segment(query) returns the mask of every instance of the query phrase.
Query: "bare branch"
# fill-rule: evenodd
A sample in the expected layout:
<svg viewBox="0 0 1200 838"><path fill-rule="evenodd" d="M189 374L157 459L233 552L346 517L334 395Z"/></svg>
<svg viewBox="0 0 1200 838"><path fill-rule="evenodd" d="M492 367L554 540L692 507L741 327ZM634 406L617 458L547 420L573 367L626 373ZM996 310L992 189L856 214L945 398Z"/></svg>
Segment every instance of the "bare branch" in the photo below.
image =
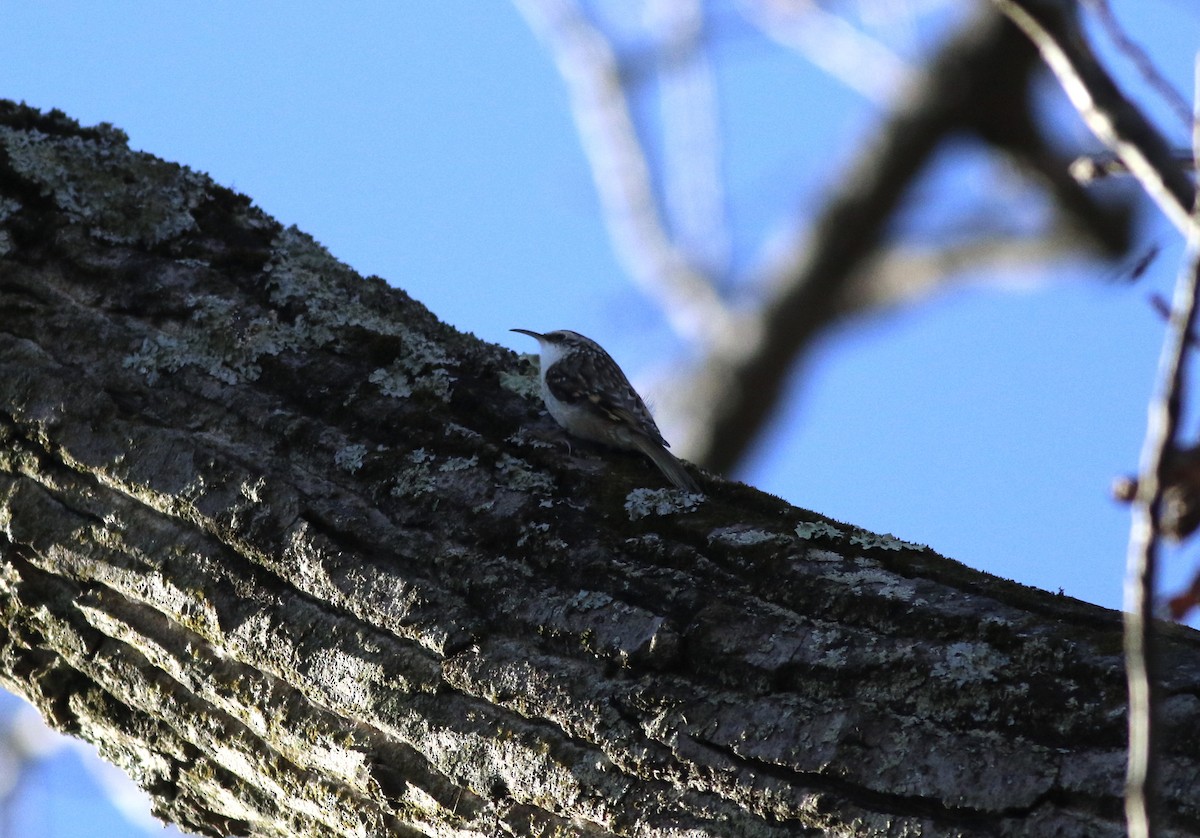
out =
<svg viewBox="0 0 1200 838"><path fill-rule="evenodd" d="M566 84L576 124L590 165L608 229L617 253L643 291L658 303L666 317L679 334L692 339L719 337L728 332L732 318L709 278L688 262L666 230L646 160L625 95L619 63L609 42L590 22L580 6L572 0L514 0L528 24L549 49Z"/></svg>
<svg viewBox="0 0 1200 838"><path fill-rule="evenodd" d="M654 489L646 463L608 453L563 453L514 354L457 332L401 291L358 276L306 237L193 171L130 151L122 134L0 102L0 313L0 683L29 698L52 725L97 743L154 797L157 815L208 836L518 835L665 836L843 834L1110 835L1118 831L1124 683L1114 651L1120 623L1113 612L987 576L918 546L825 520L739 485L710 479L704 506L678 505ZM1164 743L1176 781L1163 784L1165 828L1194 833L1195 738ZM1196 636L1170 638L1168 672L1184 697L1200 692ZM1194 701L1176 709L1181 731L1200 726Z"/></svg>
<svg viewBox="0 0 1200 838"><path fill-rule="evenodd" d="M1190 211L1195 197L1195 186L1173 161L1169 146L1156 129L1120 91L1108 73L1091 52L1077 19L1075 3L1064 0L994 0L995 4L1018 25L1035 44L1079 113L1095 135L1118 156L1172 223L1187 236L1191 225Z"/></svg>
<svg viewBox="0 0 1200 838"><path fill-rule="evenodd" d="M1196 298L1200 288L1200 235L1193 235L1189 241L1190 265L1181 273L1173 302L1171 320L1160 363L1158 394L1151 405L1133 507L1126 588L1125 639L1126 668L1129 685L1129 751L1127 773L1126 810L1130 836L1147 838L1156 834L1154 807L1158 775L1155 737L1155 659L1152 646L1152 630L1158 537L1170 452L1174 449L1183 396L1183 387L1189 338L1196 316Z"/></svg>
<svg viewBox="0 0 1200 838"><path fill-rule="evenodd" d="M1185 126L1191 124L1190 110L1186 101L1163 76L1158 70L1144 49L1130 38L1119 24L1108 0L1088 0L1088 5L1093 9L1099 22L1115 45L1133 65L1149 86L1154 89Z"/></svg>
<svg viewBox="0 0 1200 838"><path fill-rule="evenodd" d="M772 412L798 357L817 335L854 307L875 248L910 185L943 140L956 133L973 133L1036 175L1061 210L1107 250L1118 253L1128 241L1125 211L1102 207L1066 175L1066 163L1046 145L1029 111L1028 82L1037 54L1011 24L987 7L918 74L885 58L871 62L873 79L891 74L910 85L879 133L827 198L827 209L814 226L793 230L787 248L741 284L757 295L754 308L731 309L717 291L729 235L716 168L715 107L706 59L698 53L704 22L699 5L651 5L651 28L658 44L659 104L664 110L662 200L650 171L645 142L631 118L629 81L610 42L577 0L517 0L518 7L553 54L566 84L615 248L637 284L658 302L678 333L694 339L706 352L691 386L675 387L658 398L659 414L681 452L721 472L734 466ZM776 38L795 40L797 20L777 3L745 1L743 12ZM885 304L896 289L883 285L865 296ZM692 246L700 238L718 243L714 248ZM812 13L831 24L819 9L801 14L806 23Z"/></svg>
<svg viewBox="0 0 1200 838"><path fill-rule="evenodd" d="M1128 176L1131 172L1122 160L1109 151L1077 157L1071 164L1069 171L1072 178L1082 185L1089 184L1094 181L1109 177ZM1194 163L1190 151L1177 151L1172 153L1172 161L1183 170L1194 171Z"/></svg>
<svg viewBox="0 0 1200 838"><path fill-rule="evenodd" d="M679 389L692 422L683 433L678 424L671 428L672 438L687 457L719 472L734 468L774 409L801 353L838 317L849 280L874 258L890 220L942 141L957 132L973 132L1044 177L1058 204L1090 232L1091 239L1119 251L1127 232L1118 212L1100 210L1065 174L1066 162L1054 158L1028 117L1028 85L1037 57L1027 40L999 14L985 5L925 68L824 200L824 209L811 228L795 230L787 247L764 268L754 286L760 290L760 305L739 324L736 341L714 344L688 386Z"/></svg>
<svg viewBox="0 0 1200 838"><path fill-rule="evenodd" d="M662 189L675 245L703 274L719 282L729 274L732 245L720 167L721 148L714 69L708 50L704 48L705 6L701 0L651 0L647 15L659 45L657 85L662 137Z"/></svg>
<svg viewBox="0 0 1200 838"><path fill-rule="evenodd" d="M843 311L846 316L899 307L925 299L968 275L986 276L989 285L1010 284L1029 285L1029 266L1078 254L1078 229L1073 225L1063 223L1043 236L1003 236L992 232L961 243L939 248L894 247L849 281L843 299Z"/></svg>
<svg viewBox="0 0 1200 838"><path fill-rule="evenodd" d="M1195 213L1187 226L1189 259L1176 284L1169 325L1161 354L1157 392L1150 406L1147 432L1143 447L1129 543L1124 641L1129 695L1129 742L1126 783L1126 815L1129 834L1135 838L1149 838L1157 834L1158 757L1156 715L1156 665L1152 633L1157 551L1164 494L1169 481L1172 455L1178 448L1176 436L1183 405L1188 352L1200 294L1200 213ZM1194 146L1200 156L1200 137L1200 60L1197 64L1197 113Z"/></svg>
<svg viewBox="0 0 1200 838"><path fill-rule="evenodd" d="M824 9L818 3L796 3L783 0L743 0L739 4L744 16L772 40L796 50L816 66L877 105L888 106L894 101L896 91L911 83L913 71L904 60L884 44L862 32L840 16Z"/></svg>

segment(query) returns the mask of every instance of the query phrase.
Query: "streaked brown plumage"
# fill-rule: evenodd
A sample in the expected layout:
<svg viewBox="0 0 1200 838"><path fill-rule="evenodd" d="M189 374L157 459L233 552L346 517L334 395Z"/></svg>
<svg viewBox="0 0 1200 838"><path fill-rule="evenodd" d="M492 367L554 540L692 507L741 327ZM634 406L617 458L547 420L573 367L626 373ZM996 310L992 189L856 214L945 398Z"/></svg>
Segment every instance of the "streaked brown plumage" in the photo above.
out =
<svg viewBox="0 0 1200 838"><path fill-rule="evenodd" d="M676 457L666 450L668 446L649 411L620 368L604 349L588 338L573 331L563 330L541 333L523 329L512 329L538 340L540 347L540 376L543 398L548 410L558 423L573 435L622 449L640 451L651 459L676 488L695 493L702 490Z"/></svg>

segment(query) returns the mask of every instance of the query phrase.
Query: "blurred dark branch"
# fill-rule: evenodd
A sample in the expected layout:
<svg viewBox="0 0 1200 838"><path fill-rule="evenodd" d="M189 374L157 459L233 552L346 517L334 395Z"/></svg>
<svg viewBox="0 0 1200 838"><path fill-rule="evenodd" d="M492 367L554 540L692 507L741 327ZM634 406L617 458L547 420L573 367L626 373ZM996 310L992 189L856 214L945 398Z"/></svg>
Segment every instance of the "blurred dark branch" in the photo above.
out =
<svg viewBox="0 0 1200 838"><path fill-rule="evenodd" d="M1096 137L1114 152L1176 227L1187 236L1191 223L1190 212L1195 196L1195 185L1175 161L1170 147L1158 131L1121 92L1109 74L1092 53L1079 23L1076 3L1071 0L994 0L996 6L1013 20L1035 44L1072 102Z"/></svg>
<svg viewBox="0 0 1200 838"><path fill-rule="evenodd" d="M1034 62L1023 65L1028 73L1024 88L1006 86L992 92L998 107L983 107L972 115L975 120L973 130L996 150L1004 152L1029 179L1042 186L1061 212L1075 224L1076 250L1084 242L1112 259L1124 255L1132 243L1128 210L1099 203L1072 177L1067 159L1050 145L1035 122L1029 83L1038 65ZM1016 101L1003 101L1008 96L1020 96Z"/></svg>
<svg viewBox="0 0 1200 838"><path fill-rule="evenodd" d="M697 373L672 387L660 403L660 415L682 454L711 469L725 473L735 468L774 411L800 359L818 337L855 312L913 301L916 288L930 293L955 277L923 273L907 283L876 267L892 263L886 248L887 231L903 207L912 183L921 176L946 139L967 136L1002 154L1049 192L1058 215L1044 249L1059 253L1064 228L1076 251L1085 246L1118 257L1129 246L1129 209L1100 204L1067 174L1068 161L1053 150L1034 121L1030 82L1040 63L1030 42L991 6L983 5L958 35L949 39L921 72L896 72L906 83L877 132L829 192L815 221L796 225L784 250L737 283L755 303L735 311L717 291L724 278L689 247L688 223L666 196L677 160L662 163L664 187L657 187L644 137L639 136L630 105L632 83L607 35L578 0L516 0L518 8L550 51L565 82L614 247L636 281L660 307L676 331L698 346ZM700 43L696 14L663 15L651 37L668 56L667 72ZM805 50L813 44L796 34L811 13L797 18L774 4L747 2L740 7L748 20L770 36ZM713 164L716 148L709 144L694 168ZM665 155L678 155L681 144L664 139ZM1043 249L1026 241L1021 248L1030 254Z"/></svg>
<svg viewBox="0 0 1200 838"><path fill-rule="evenodd" d="M720 473L734 469L773 412L799 358L844 310L849 279L876 256L912 182L923 172L943 140L966 132L979 137L1049 183L1058 206L1080 227L1078 239L1116 255L1129 245L1127 211L1103 209L1064 174L1068 161L1057 158L1031 121L1030 80L1037 65L1035 52L1016 29L987 6L935 56L829 196L811 231L799 232L783 258L760 281L766 301L737 329L737 343L714 345L695 376L687 403L695 411L691 418L693 432L685 447L688 457Z"/></svg>

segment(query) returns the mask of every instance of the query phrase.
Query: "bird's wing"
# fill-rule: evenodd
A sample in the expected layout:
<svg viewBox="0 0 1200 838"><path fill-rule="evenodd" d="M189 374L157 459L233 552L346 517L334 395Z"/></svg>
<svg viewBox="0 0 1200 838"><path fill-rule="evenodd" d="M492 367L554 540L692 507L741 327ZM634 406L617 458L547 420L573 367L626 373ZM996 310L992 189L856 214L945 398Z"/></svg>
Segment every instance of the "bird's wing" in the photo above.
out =
<svg viewBox="0 0 1200 838"><path fill-rule="evenodd" d="M644 435L665 447L670 447L662 436L651 414L618 365L608 355L588 353L571 364L556 363L547 370L545 383L551 394L560 401L576 407L587 406L632 429L641 431ZM618 386L598 390L594 384L601 381L616 382Z"/></svg>

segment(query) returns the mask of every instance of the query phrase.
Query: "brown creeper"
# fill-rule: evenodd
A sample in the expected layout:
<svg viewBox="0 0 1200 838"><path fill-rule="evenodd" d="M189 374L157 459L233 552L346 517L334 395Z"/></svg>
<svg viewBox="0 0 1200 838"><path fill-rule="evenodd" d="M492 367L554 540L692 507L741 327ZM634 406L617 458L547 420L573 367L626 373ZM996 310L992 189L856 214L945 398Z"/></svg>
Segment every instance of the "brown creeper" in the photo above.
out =
<svg viewBox="0 0 1200 838"><path fill-rule="evenodd" d="M688 492L699 493L701 489L676 457L666 450L668 446L646 406L617 364L597 343L573 331L561 330L543 334L523 329L511 329L536 339L540 346L540 377L543 400L550 415L569 433L581 438L628 450L637 450L649 457L675 487Z"/></svg>

